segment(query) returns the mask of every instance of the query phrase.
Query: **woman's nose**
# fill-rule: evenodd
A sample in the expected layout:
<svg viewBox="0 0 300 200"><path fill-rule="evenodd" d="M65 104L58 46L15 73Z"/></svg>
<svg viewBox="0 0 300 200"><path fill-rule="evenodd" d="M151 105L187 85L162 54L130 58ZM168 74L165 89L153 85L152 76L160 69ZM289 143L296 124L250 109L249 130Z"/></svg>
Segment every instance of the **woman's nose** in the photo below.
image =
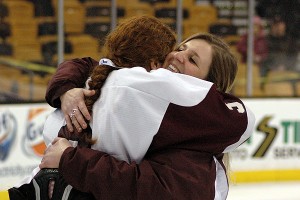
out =
<svg viewBox="0 0 300 200"><path fill-rule="evenodd" d="M174 54L174 58L180 62L180 63L184 63L185 60L187 56L186 55L185 51L179 51Z"/></svg>

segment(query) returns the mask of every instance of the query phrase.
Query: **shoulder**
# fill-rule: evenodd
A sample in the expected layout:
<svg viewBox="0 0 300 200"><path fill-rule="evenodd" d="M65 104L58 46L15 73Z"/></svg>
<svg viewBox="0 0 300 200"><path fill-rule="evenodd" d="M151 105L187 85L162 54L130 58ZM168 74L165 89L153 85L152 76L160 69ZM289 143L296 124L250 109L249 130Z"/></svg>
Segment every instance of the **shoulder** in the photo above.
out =
<svg viewBox="0 0 300 200"><path fill-rule="evenodd" d="M135 67L133 68L121 69L112 73L112 79L117 79L116 85L121 85L135 87L141 87L145 84L149 84L148 87L152 85L160 84L161 87L169 88L170 87L182 88L184 86L188 86L194 89L200 88L210 88L213 84L213 83L203 80L184 74L174 73L168 70L162 68L148 72L142 67ZM190 88L184 88L188 90Z"/></svg>
<svg viewBox="0 0 300 200"><path fill-rule="evenodd" d="M163 69L154 70L148 73L144 68L138 67L128 69L122 69L113 72L109 78L107 86L116 87L125 87L128 89L132 89L158 97L175 104L185 106L192 106L198 104L206 95L210 89L213 83L206 81L187 75L170 72L169 70Z"/></svg>

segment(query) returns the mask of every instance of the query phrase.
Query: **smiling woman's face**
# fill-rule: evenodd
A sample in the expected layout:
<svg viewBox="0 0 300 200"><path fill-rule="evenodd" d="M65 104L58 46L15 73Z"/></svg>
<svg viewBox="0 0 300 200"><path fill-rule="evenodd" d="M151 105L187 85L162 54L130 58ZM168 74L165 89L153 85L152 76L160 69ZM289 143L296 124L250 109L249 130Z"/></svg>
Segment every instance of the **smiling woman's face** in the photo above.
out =
<svg viewBox="0 0 300 200"><path fill-rule="evenodd" d="M188 75L205 80L209 72L212 60L212 56L213 50L211 45L204 40L200 39L193 39L180 46L177 51L170 52L163 65L163 67L171 71Z"/></svg>

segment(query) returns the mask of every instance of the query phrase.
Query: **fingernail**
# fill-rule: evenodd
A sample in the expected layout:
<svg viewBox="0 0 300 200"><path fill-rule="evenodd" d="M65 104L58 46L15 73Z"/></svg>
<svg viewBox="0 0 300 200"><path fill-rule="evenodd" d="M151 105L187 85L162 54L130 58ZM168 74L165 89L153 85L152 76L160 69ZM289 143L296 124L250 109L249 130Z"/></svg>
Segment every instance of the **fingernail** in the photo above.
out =
<svg viewBox="0 0 300 200"><path fill-rule="evenodd" d="M83 124L82 127L85 128L87 127L87 124Z"/></svg>
<svg viewBox="0 0 300 200"><path fill-rule="evenodd" d="M78 132L81 132L83 130L80 128L79 127Z"/></svg>

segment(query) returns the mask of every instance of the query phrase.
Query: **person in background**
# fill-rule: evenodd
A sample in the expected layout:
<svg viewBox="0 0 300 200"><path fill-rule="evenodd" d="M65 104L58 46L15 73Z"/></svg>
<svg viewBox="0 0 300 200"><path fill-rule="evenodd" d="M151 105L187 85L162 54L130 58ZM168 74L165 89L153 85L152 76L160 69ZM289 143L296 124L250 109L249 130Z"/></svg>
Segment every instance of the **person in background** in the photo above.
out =
<svg viewBox="0 0 300 200"><path fill-rule="evenodd" d="M265 61L268 55L268 46L265 32L263 24L261 18L257 16L255 16L253 20L253 29L254 39L253 54L253 58L254 64L256 64L260 69L260 75L263 77L267 76L266 75L266 70L262 65ZM237 44L237 50L241 55L242 62L245 63L247 62L247 52L248 44L247 46L248 40L248 33L247 33L242 36L240 41Z"/></svg>
<svg viewBox="0 0 300 200"><path fill-rule="evenodd" d="M272 70L292 70L296 67L297 57L299 50L299 45L293 35L287 33L287 23L283 20L281 16L277 15L271 20L270 31L267 37L267 42L269 50L268 56L266 60L263 64L264 68L269 71Z"/></svg>

